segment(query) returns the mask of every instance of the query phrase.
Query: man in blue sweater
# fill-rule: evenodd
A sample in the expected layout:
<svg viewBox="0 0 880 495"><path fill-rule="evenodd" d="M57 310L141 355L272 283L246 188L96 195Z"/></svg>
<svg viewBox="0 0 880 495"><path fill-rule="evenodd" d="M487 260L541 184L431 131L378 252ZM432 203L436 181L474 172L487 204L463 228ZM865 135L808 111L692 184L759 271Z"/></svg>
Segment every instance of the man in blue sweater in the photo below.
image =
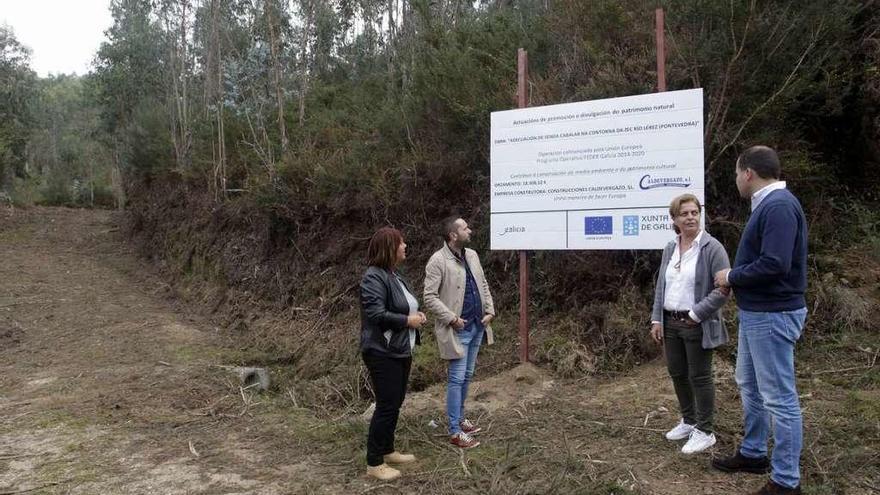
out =
<svg viewBox="0 0 880 495"><path fill-rule="evenodd" d="M766 146L755 146L742 153L736 163L736 184L741 196L751 201L751 214L740 241L733 268L718 272L714 280L718 287L733 287L739 311L739 339L735 377L741 394L744 413L744 439L733 457L713 459L714 468L729 472L771 473L769 482L756 494L800 494L799 458L802 446L802 417L795 380L794 349L803 329L807 312L804 295L807 281L807 232L805 216L799 202L786 188L785 181L780 181L781 167L776 151ZM766 458L772 418L774 446L771 461Z"/></svg>

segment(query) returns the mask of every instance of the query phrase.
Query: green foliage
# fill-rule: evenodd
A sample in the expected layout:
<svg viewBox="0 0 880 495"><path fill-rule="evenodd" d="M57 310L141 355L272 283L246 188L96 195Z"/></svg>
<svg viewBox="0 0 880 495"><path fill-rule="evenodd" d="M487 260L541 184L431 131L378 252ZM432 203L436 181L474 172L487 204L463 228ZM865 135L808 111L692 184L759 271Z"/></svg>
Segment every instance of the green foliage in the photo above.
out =
<svg viewBox="0 0 880 495"><path fill-rule="evenodd" d="M85 94L98 105L100 125L83 124L100 147L69 138L51 159L64 164L65 178L47 176L41 187L57 201L77 202L69 184L82 179L82 155L109 156L129 187L134 223L169 253L194 251L218 256L212 270L231 287L283 304L324 295L310 273L333 267L342 285L353 282L361 262L362 241L379 224L403 226L415 266L421 264L436 243L434 224L449 212L460 212L476 227L475 246L481 253L500 308L515 304L517 282L511 253L488 252L489 113L514 107L517 47L529 50L529 105L543 105L655 91L654 6L636 0L575 2L461 2L412 0L389 14L386 2L202 2L194 12L184 0L118 0L113 3L114 24L98 54L95 75L87 81ZM880 92L876 27L880 12L875 2L665 0L668 89L703 88L706 100L705 137L708 229L733 251L748 209L733 187L733 162L743 147L757 143L771 144L782 152L785 178L801 200L809 218L816 264L824 251L851 250L865 237L876 239L876 222L863 212L876 210L880 157ZM536 253L532 259L532 305L566 340L547 338L541 356L567 374L586 369L621 370L657 352L643 337L649 288L653 284L657 253ZM850 314L846 327L862 327L870 307L845 305L851 287L840 282L818 296L826 318ZM106 175L90 174L96 195L107 182ZM47 142L52 136L43 125L33 142ZM89 115L57 104L59 115ZM326 238L329 231L345 233L343 240ZM233 241L248 238L246 247Z"/></svg>
<svg viewBox="0 0 880 495"><path fill-rule="evenodd" d="M32 117L30 107L35 91L36 76L30 68L30 51L17 40L11 29L5 25L0 25L0 191L12 188L14 176L23 177L26 160L26 146Z"/></svg>
<svg viewBox="0 0 880 495"><path fill-rule="evenodd" d="M0 28L0 190L17 205L114 206L130 194L133 225L189 280L204 279L225 291L217 304L240 297L286 307L314 301L322 309L329 293L357 285L364 242L376 226L390 224L404 228L416 283L424 261L436 245L435 223L453 210L469 218L499 309L512 315L518 295L514 253L488 252L489 113L514 107L517 47L529 52L528 104L542 105L644 93L656 89L653 6L636 0L477 2L425 1L388 2L113 0L113 24L96 56L94 74L84 78L62 76L39 80L29 68L29 53L7 28ZM749 208L733 188L733 163L738 152L755 142L772 145L782 151L784 176L805 207L810 225L810 349L831 345L843 336L869 331L875 313L880 237L877 203L880 186L880 6L875 2L665 0L668 89L703 88L706 99L705 135L708 229L733 251ZM657 354L645 335L645 323L657 262L656 253L535 253L530 260L535 356L562 375L621 371ZM337 361L340 375L353 363L348 322L327 330L336 344L326 352L295 352L303 368ZM303 328L292 327L279 335L252 337L264 354L286 353ZM442 378L433 351L416 360L420 388ZM488 353L495 367L505 360Z"/></svg>
<svg viewBox="0 0 880 495"><path fill-rule="evenodd" d="M99 110L91 94L86 79L79 77L61 75L40 80L38 87L39 95L32 107L34 118L28 146L29 175L39 183L37 203L51 205L112 207L115 203L112 187L112 155L102 140L98 139L100 132Z"/></svg>

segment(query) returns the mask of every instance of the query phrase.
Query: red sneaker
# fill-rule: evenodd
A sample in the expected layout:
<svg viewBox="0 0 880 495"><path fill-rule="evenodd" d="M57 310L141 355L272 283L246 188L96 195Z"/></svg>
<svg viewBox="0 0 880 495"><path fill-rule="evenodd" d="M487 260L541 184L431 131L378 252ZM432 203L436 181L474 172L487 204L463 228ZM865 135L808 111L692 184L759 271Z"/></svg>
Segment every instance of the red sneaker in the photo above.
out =
<svg viewBox="0 0 880 495"><path fill-rule="evenodd" d="M469 449L477 446L481 443L466 433L462 432L451 436L450 441L451 443L463 449Z"/></svg>
<svg viewBox="0 0 880 495"><path fill-rule="evenodd" d="M473 435L482 431L482 428L477 426L473 422L468 419L464 419L460 424L461 431L469 435Z"/></svg>

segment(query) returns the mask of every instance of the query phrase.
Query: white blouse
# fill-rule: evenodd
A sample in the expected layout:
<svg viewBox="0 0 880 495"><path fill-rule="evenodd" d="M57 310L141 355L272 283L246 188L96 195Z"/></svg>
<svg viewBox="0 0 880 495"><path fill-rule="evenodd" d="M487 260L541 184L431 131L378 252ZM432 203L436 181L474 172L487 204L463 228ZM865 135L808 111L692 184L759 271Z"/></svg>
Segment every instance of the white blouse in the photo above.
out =
<svg viewBox="0 0 880 495"><path fill-rule="evenodd" d="M676 247L668 263L665 274L665 288L664 309L668 311L688 311L691 318L695 321L700 321L692 311L695 304L694 296L695 288L695 274L697 261L699 254L699 244L703 233L702 229L690 247L685 253L681 253L680 235L676 242Z"/></svg>

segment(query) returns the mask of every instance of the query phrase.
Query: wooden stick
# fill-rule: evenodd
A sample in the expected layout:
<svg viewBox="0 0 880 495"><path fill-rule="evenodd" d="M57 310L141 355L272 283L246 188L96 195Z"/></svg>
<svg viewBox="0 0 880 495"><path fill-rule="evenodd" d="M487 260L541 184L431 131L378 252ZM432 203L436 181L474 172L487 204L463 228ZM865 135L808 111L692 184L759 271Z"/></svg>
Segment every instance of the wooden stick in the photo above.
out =
<svg viewBox="0 0 880 495"><path fill-rule="evenodd" d="M201 457L200 455L195 448L193 443L191 440L188 442L188 446L191 453L197 458Z"/></svg>
<svg viewBox="0 0 880 495"><path fill-rule="evenodd" d="M72 479L68 479L60 481L47 483L45 484L29 488L17 490L12 490L0 491L0 495L15 495L23 493L27 493L58 485L69 482Z"/></svg>
<svg viewBox="0 0 880 495"><path fill-rule="evenodd" d="M361 495L377 490L383 488L392 488L398 491L399 492L401 492L400 488L392 484L388 483L384 484L382 484L371 487L361 492Z"/></svg>
<svg viewBox="0 0 880 495"><path fill-rule="evenodd" d="M471 474L466 464L465 455L464 449L460 449L459 453L460 455L460 463L462 468L464 472L467 477L471 477Z"/></svg>
<svg viewBox="0 0 880 495"><path fill-rule="evenodd" d="M873 364L869 365L839 369L824 370L812 373L813 375L817 375L843 372L860 370L873 368L875 364L871 363Z"/></svg>

